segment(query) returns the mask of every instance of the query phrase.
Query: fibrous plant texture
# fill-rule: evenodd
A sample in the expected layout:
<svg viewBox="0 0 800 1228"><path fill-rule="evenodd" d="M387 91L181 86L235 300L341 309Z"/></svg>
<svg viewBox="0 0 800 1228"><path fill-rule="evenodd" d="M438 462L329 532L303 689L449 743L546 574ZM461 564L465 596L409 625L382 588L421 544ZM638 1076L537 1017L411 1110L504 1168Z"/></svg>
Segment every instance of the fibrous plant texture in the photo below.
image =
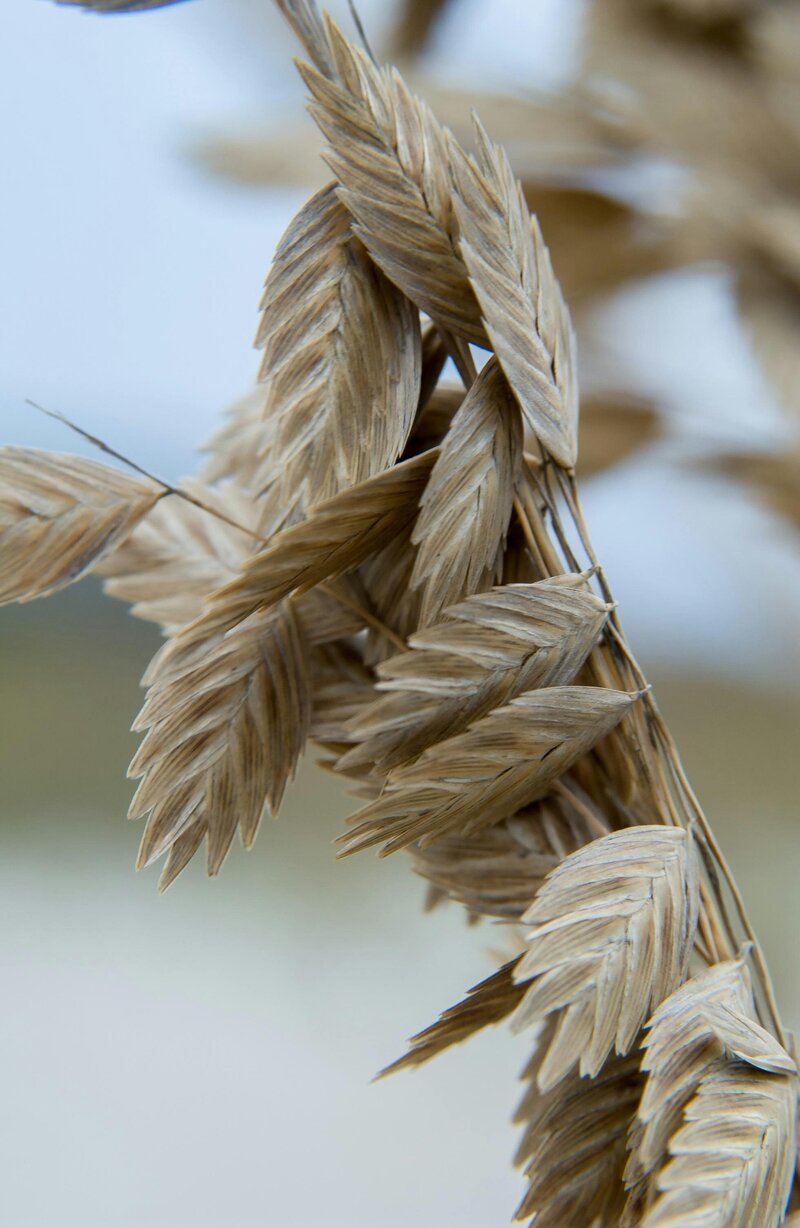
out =
<svg viewBox="0 0 800 1228"><path fill-rule="evenodd" d="M505 143L529 206L538 216L570 307L583 355L582 424L597 416L604 431L582 431L578 476L615 463L661 436L677 434L678 454L691 454L762 492L769 507L796 526L798 518L798 389L800 385L800 179L800 7L795 0L590 0L570 16L580 54L572 77L555 93L543 94L539 79L528 80L525 95L473 94L439 84L426 75L427 52L446 12L450 30L457 27L466 0L403 0L388 43L460 138L467 132L469 108L477 107L487 128ZM605 336L606 310L625 291L682 268L706 278L710 269L724 270L746 347L752 351L769 385L759 399L784 406L786 446L776 445L770 414L763 419L761 451L752 454L753 440L727 439L709 414L703 442L683 432L653 387L631 387ZM215 136L199 150L210 169L244 183L311 182L321 171L310 128L284 125ZM643 165L671 170L648 191Z"/></svg>
<svg viewBox="0 0 800 1228"><path fill-rule="evenodd" d="M672 739L624 636L607 578L592 548L574 475L580 435L573 327L538 222L532 218L505 154L477 125L473 152L466 151L392 70L382 69L308 0L278 0L309 58L301 67L334 179L300 210L277 249L262 303L263 389L235 408L211 446L206 471L179 490L96 463L8 448L0 452L0 597L7 602L44 595L95 569L136 614L160 624L167 640L146 672L147 697L135 727L146 732L130 770L140 781L130 812L146 818L139 864L166 857L161 886L171 883L205 841L209 874L219 873L236 833L250 846L265 808L276 812L308 738L320 744L329 767L352 780L363 803L340 838L340 853L406 851L436 900L451 897L470 912L520 925L526 948L417 1037L396 1066L415 1065L504 1018L531 1040L519 1155L529 1186L517 1216L542 1228L779 1228L791 1202L796 1156L797 1078L761 952L727 865L682 770ZM441 382L447 357L452 358L464 387Z"/></svg>

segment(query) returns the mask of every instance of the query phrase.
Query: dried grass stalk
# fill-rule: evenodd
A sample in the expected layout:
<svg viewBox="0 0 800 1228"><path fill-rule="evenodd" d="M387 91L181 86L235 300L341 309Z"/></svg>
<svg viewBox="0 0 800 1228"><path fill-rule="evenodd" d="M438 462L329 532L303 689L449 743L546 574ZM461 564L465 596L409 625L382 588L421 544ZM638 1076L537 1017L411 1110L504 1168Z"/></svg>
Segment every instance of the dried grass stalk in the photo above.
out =
<svg viewBox="0 0 800 1228"><path fill-rule="evenodd" d="M336 182L312 198L290 225L266 284L262 330L265 389L240 404L212 445L205 487L187 487L181 504L156 504L165 490L93 464L12 449L0 453L0 593L17 600L50 591L99 564L112 592L164 627L169 638L148 669L149 692L136 726L147 731L130 771L142 778L131 811L147 818L139 864L168 854L162 885L171 883L206 839L210 874L217 873L237 831L251 844L265 805L275 811L309 733L319 740L327 767L350 776L365 803L340 841L343 852L408 848L433 897L458 899L470 914L521 922L528 933L526 951L420 1034L397 1066L414 1065L502 1017L537 1033L521 1112L528 1192L518 1213L540 1228L777 1228L792 1192L798 1083L766 966L732 874L686 778L668 730L624 636L607 578L595 556L574 477L578 409L572 325L543 240L505 155L478 127L477 152L470 158L393 71L381 70L308 0L278 0L312 62L302 68ZM658 131L659 90L674 47L652 63L644 57L649 114L619 116L625 142ZM609 55L653 17L621 0L608 0ZM736 130L734 111L723 118L718 167L749 147L754 130ZM765 251L787 247L786 226L761 218L756 230ZM455 359L466 393L439 383L446 353ZM735 99L724 70L713 75L714 98ZM476 376L472 343L492 351Z"/></svg>

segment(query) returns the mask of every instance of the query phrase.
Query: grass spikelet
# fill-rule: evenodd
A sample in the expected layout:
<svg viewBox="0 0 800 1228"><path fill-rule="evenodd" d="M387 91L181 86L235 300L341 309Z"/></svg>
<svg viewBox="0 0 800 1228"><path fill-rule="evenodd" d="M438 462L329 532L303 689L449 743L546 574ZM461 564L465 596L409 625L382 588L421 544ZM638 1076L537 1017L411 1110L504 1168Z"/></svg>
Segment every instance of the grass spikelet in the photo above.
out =
<svg viewBox="0 0 800 1228"><path fill-rule="evenodd" d="M282 514L291 519L295 504L302 510L387 469L402 454L420 397L421 342L418 312L372 263L361 243L353 237L350 215L338 199L334 183L312 197L293 220L278 247L265 288L257 344L264 348L262 375L266 382L265 417L270 420L260 486L278 486Z"/></svg>
<svg viewBox="0 0 800 1228"><path fill-rule="evenodd" d="M410 850L414 870L446 896L463 904L475 920L485 915L517 923L529 907L548 874L569 854L606 829L603 815L584 797L576 808L566 789L565 796L553 795L520 811L509 819L471 835L458 834L440 839L425 848L414 847Z"/></svg>
<svg viewBox="0 0 800 1228"><path fill-rule="evenodd" d="M136 726L146 732L130 772L141 778L130 814L147 816L138 864L166 856L161 888L171 884L205 841L209 874L217 874L236 834L252 845L264 807L276 811L308 737L316 739L326 768L349 778L360 801L339 850L407 851L433 902L457 900L471 920L489 917L524 927L526 949L419 1034L393 1069L414 1065L503 1018L536 1037L520 1119L528 1190L517 1215L539 1228L776 1228L800 1196L795 1181L797 1076L765 960L731 870L684 772L673 739L622 629L609 578L594 550L575 475L579 413L573 326L540 229L506 155L477 124L477 150L469 156L392 69L383 69L308 0L277 0L311 62L300 66L334 180L302 206L280 243L262 298L263 386L237 405L211 443L202 479L178 490L88 461L14 448L0 450L0 601L42 596L97 568L110 590L168 635L145 675L149 690ZM673 266L680 254L656 235L636 237L641 213L591 188L538 188L570 284L585 302L640 270ZM639 124L621 94L615 130L573 96L560 136L613 160L645 133L676 47L647 40L634 77L648 101ZM611 466L656 432L651 406L638 402L612 418L590 401L586 472ZM736 109L735 77L713 76L720 169L754 146L754 92ZM794 215L763 189L748 225L750 261L794 250ZM796 456L717 460L719 467L763 487L789 516L796 505ZM583 275L566 213L602 214L608 255ZM654 25L646 6L611 0L602 7L613 62L630 34ZM511 110L535 120L553 152L558 107L521 102ZM686 28L689 9L733 11L735 0L669 0ZM685 151L692 146L696 107L680 100ZM97 12L159 6L96 0ZM442 379L451 357L464 388Z"/></svg>
<svg viewBox="0 0 800 1228"><path fill-rule="evenodd" d="M437 1022L411 1038L409 1052L382 1070L380 1077L408 1068L419 1066L454 1045L462 1042L486 1027L497 1024L510 1015L520 1000L523 991L515 984L513 974L514 961L510 961L483 981L471 988L463 1001L443 1012Z"/></svg>
<svg viewBox="0 0 800 1228"><path fill-rule="evenodd" d="M418 841L427 844L457 829L469 834L513 814L518 808L546 794L553 782L619 722L638 696L602 688L556 687L526 692L473 724L470 729L430 748L413 764L391 771L382 797L352 817L353 830L340 838L345 854L380 844L382 856Z"/></svg>
<svg viewBox="0 0 800 1228"><path fill-rule="evenodd" d="M356 567L390 541L414 519L418 501L438 454L433 450L396 466L358 485L349 488L313 508L305 520L282 531L264 548L248 558L239 577L211 596L208 610L202 621L202 631L226 631L257 610L274 605L292 592L303 593Z"/></svg>
<svg viewBox="0 0 800 1228"><path fill-rule="evenodd" d="M742 958L721 963L690 979L662 1003L649 1022L642 1065L647 1081L629 1139L630 1153L625 1180L631 1190L624 1225L638 1225L644 1210L652 1205L665 1167L689 1105L701 1086L719 1070L748 1068L758 1082L759 1072L791 1080L796 1073L793 1059L769 1033L757 1024L749 974ZM687 1209L689 1204L676 1195L673 1202ZM743 1129L742 1142L746 1152L750 1144ZM706 1196L695 1190L702 1204ZM713 1209L713 1188L708 1196ZM715 1213L722 1215L721 1205Z"/></svg>
<svg viewBox="0 0 800 1228"><path fill-rule="evenodd" d="M408 652L385 661L378 668L379 688L386 693L354 719L350 733L359 742L343 759L343 766L370 761L385 770L412 759L434 743L464 731L469 724L523 691L572 683L599 635L608 611L603 602L593 593L583 575L566 575L528 585L505 585L445 609L443 620L410 636Z"/></svg>
<svg viewBox="0 0 800 1228"><path fill-rule="evenodd" d="M539 1087L538 1070L551 1033L546 1028L537 1052L524 1074L530 1085L514 1119L524 1125L524 1135L515 1159L524 1166L528 1188L514 1218L544 1228L618 1228L620 1215L625 1205L624 1171L628 1130L641 1092L642 1081L636 1053L610 1056L594 1079L583 1078L574 1070L553 1090L544 1094Z"/></svg>
<svg viewBox="0 0 800 1228"><path fill-rule="evenodd" d="M498 575L522 456L522 428L520 418L504 377L494 358L483 368L452 419L424 493L412 535L417 551L411 586L423 590L420 620L423 625L436 621L444 608L489 586Z"/></svg>
<svg viewBox="0 0 800 1228"><path fill-rule="evenodd" d="M469 159L451 140L449 152L457 191L454 202L460 232L459 249L468 269L494 351L526 419L541 444L560 465L573 469L577 456L578 398L574 333L537 220L531 216L505 153L491 142L477 123L478 159Z"/></svg>
<svg viewBox="0 0 800 1228"><path fill-rule="evenodd" d="M485 344L481 313L457 250L445 133L426 105L413 96L395 70L377 68L361 49L352 45L332 20L326 18L324 28L316 25L313 36L300 35L317 66L299 66L313 100L308 109L328 142L327 161L340 184L339 195L354 218L356 233L384 273L441 326L474 343ZM281 7L293 11L300 6L284 2Z"/></svg>
<svg viewBox="0 0 800 1228"><path fill-rule="evenodd" d="M155 482L125 474L93 460L32 449L9 447L0 449L0 604L50 595L85 576L118 546L166 493Z"/></svg>
<svg viewBox="0 0 800 1228"><path fill-rule="evenodd" d="M216 646L197 666L161 684L155 679L134 728L149 730L129 768L129 775L143 777L130 808L130 818L150 812L141 844L138 865L147 866L198 823L207 830L209 874L218 874L238 826L245 848L253 843L265 804L277 812L286 784L293 774L307 737L311 711L310 688L306 673L308 651L300 623L290 602L243 624Z"/></svg>
<svg viewBox="0 0 800 1228"><path fill-rule="evenodd" d="M796 1165L796 1078L785 1075L776 1076L743 1065L723 1064L714 1067L701 1081L696 1095L686 1108L683 1125L670 1142L671 1161L657 1178L659 1197L642 1222L644 1228L702 1228L711 1223L740 1228L776 1228L782 1222Z"/></svg>
<svg viewBox="0 0 800 1228"><path fill-rule="evenodd" d="M252 547L252 533L244 531L256 523L257 515L253 500L231 485L216 490L199 481L187 480L183 487L208 507L217 510L244 527L240 530L193 504L178 498L163 499L145 516L122 544L96 565L95 570L105 578L104 590L113 597L131 603L134 616L159 624L169 634L200 615L208 593L234 579Z"/></svg>
<svg viewBox="0 0 800 1228"><path fill-rule="evenodd" d="M570 855L549 876L522 921L528 927L528 949L515 971L516 979L529 982L528 990L514 1018L516 1031L558 1012L559 1026L536 1076L543 1091L555 1085L578 1062L582 1075L597 1076L612 1050L621 1055L628 1054L654 1005L662 1001L686 976L699 913L699 868L693 841L684 829L650 826L611 833Z"/></svg>

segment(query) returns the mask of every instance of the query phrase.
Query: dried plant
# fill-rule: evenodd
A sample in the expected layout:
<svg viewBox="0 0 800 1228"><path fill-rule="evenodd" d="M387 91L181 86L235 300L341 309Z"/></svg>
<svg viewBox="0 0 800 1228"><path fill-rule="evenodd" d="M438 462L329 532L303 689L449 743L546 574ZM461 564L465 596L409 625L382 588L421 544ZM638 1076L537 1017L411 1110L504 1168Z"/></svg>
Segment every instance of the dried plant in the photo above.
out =
<svg viewBox="0 0 800 1228"><path fill-rule="evenodd" d="M503 1018L532 1039L520 1112L528 1190L517 1215L539 1227L778 1228L792 1195L796 1154L797 1079L762 954L729 869L683 772L674 744L624 636L610 588L591 545L575 482L578 401L572 324L547 249L502 150L478 126L475 154L468 153L392 70L380 68L309 0L278 0L310 60L301 68L335 179L290 223L266 283L262 329L264 392L237 408L211 446L205 481L174 490L89 462L5 448L0 456L0 575L3 600L22 600L54 590L97 566L111 593L162 625L167 640L147 671L148 695L135 727L147 731L130 770L141 779L131 814L147 816L139 864L167 856L162 886L173 881L205 840L210 874L218 873L237 831L249 847L265 807L275 811L309 736L366 801L341 839L341 852L406 849L433 893L460 901L473 917L498 917L521 925L526 949L418 1036L395 1067L415 1065ZM439 382L445 354L452 356L465 386L460 393ZM478 371L473 345L489 353Z"/></svg>
<svg viewBox="0 0 800 1228"><path fill-rule="evenodd" d="M442 89L415 68L445 10L458 11L458 0L404 0L389 41L392 52L401 58L460 141L471 141L467 118L473 105L507 149L527 202L542 226L581 341L602 386L615 364L597 333L596 321L611 294L642 279L681 266L715 264L726 269L746 337L780 403L786 407L790 452L797 451L800 312L800 184L797 173L800 134L800 8L791 0L591 0L580 23L581 60L576 79L555 96L471 96L452 88ZM321 166L306 131L283 128L209 140L200 153L215 171L249 183L313 181ZM617 412L632 390L601 388L597 406L613 429L599 435L586 430L580 443L583 474L613 465L653 439L645 416ZM643 159L655 158L680 168L682 186L667 193L625 193ZM765 451L759 483L771 508L796 520L783 499L783 451ZM701 460L714 467L713 449L705 451ZM582 423L589 402L584 388Z"/></svg>

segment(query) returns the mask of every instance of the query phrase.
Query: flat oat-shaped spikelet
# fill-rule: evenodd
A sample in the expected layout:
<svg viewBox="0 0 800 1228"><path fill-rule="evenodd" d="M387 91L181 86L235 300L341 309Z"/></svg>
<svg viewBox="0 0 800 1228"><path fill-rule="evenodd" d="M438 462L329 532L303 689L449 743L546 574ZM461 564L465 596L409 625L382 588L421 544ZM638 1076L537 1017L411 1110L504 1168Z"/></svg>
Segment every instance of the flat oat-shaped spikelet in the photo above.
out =
<svg viewBox="0 0 800 1228"><path fill-rule="evenodd" d="M15 447L0 448L0 604L49 595L85 576L126 537L164 494L164 488L149 480L128 475L101 463L70 455Z"/></svg>
<svg viewBox="0 0 800 1228"><path fill-rule="evenodd" d="M498 567L508 528L522 454L522 425L517 405L494 357L483 368L455 414L440 447L440 453L421 500L420 513L413 527L412 542L418 548L411 586L422 589L421 624L436 622L444 608L487 587L497 577Z"/></svg>
<svg viewBox="0 0 800 1228"><path fill-rule="evenodd" d="M306 508L386 469L396 461L406 442L418 403L421 371L421 338L418 312L373 264L360 241L353 236L350 217L331 184L310 198L293 220L278 247L264 290L262 322L255 343L265 348L261 375L266 383L265 416L275 419L262 469L261 487L279 486L284 513L294 505Z"/></svg>
<svg viewBox="0 0 800 1228"><path fill-rule="evenodd" d="M538 1085L538 1071L552 1037L553 1027L548 1023L539 1039L536 1051L523 1076L530 1084L514 1118L526 1127L515 1160L524 1165L528 1188L515 1216L518 1221L531 1220L535 1228L617 1228L625 1202L624 1171L628 1130L641 1092L642 1082L636 1051L623 1056L611 1054L595 1078L582 1078L575 1069L552 1091L543 1094Z"/></svg>
<svg viewBox="0 0 800 1228"><path fill-rule="evenodd" d="M442 1013L438 1021L411 1038L409 1051L379 1073L383 1076L403 1069L421 1065L452 1046L462 1042L486 1027L498 1023L511 1014L524 992L513 980L514 961L510 961L489 977L470 989L465 999Z"/></svg>
<svg viewBox="0 0 800 1228"><path fill-rule="evenodd" d="M160 624L165 631L172 632L200 615L207 594L236 577L242 563L252 550L253 535L246 531L256 520L254 501L231 484L215 489L195 480L184 480L182 487L209 508L242 525L240 529L186 500L175 498L161 500L113 552L101 560L94 570L105 578L104 590L112 597L132 603L131 613L137 617Z"/></svg>
<svg viewBox="0 0 800 1228"><path fill-rule="evenodd" d="M275 813L302 751L310 724L311 704L307 675L308 647L292 603L287 602L244 623L217 644L193 669L152 685L134 728L148 731L130 767L129 775L143 777L130 808L130 818L150 812L141 844L138 866L148 865L182 837L179 862L188 842L200 843L197 834L189 836L190 829L200 827L208 832L208 870L211 875L218 873L238 826L246 848L254 841L265 804ZM162 886L174 878L174 867L168 862Z"/></svg>
<svg viewBox="0 0 800 1228"><path fill-rule="evenodd" d="M699 867L693 839L685 829L648 825L610 833L570 855L548 877L521 923L532 927L527 936L528 950L515 969L515 977L530 984L512 1023L516 1031L558 1012L558 1028L537 1074L541 1089L553 1087L579 1061L581 1074L595 1077L613 1049L622 1055L630 1051L651 1010L685 979L697 924L699 908Z"/></svg>
<svg viewBox="0 0 800 1228"><path fill-rule="evenodd" d="M355 718L350 731L359 743L341 759L344 768L372 761L384 771L415 758L429 745L464 731L470 723L524 691L572 683L596 641L608 615L608 606L593 593L584 575L570 574L533 583L497 587L444 610L442 621L409 637L409 651L389 659L378 666L379 690L387 692Z"/></svg>
<svg viewBox="0 0 800 1228"><path fill-rule="evenodd" d="M719 1064L701 1081L697 1094L685 1109L684 1124L670 1142L671 1161L657 1178L661 1195L642 1222L642 1228L778 1228L782 1221L795 1170L797 1095L796 1079L787 1075L776 1076L742 1064Z"/></svg>
<svg viewBox="0 0 800 1228"><path fill-rule="evenodd" d="M478 144L477 161L467 157L451 140L450 155L456 187L455 206L460 232L459 247L480 305L491 344L527 421L539 441L559 464L571 470L577 458L578 398L575 341L571 323L537 220L532 218L505 152L490 142L480 125L476 125Z"/></svg>
<svg viewBox="0 0 800 1228"><path fill-rule="evenodd" d="M268 545L247 560L238 578L211 596L206 614L191 632L225 631L260 608L273 605L294 591L301 593L356 567L402 531L416 516L419 498L439 452L435 448L336 495L311 509L307 519L278 533Z"/></svg>
<svg viewBox="0 0 800 1228"><path fill-rule="evenodd" d="M787 1078L795 1073L795 1063L781 1045L754 1020L755 1010L748 970L742 958L718 964L689 980L662 1003L649 1022L642 1067L648 1078L629 1138L630 1156L625 1175L631 1193L623 1224L628 1228L640 1224L643 1211L652 1204L686 1108L702 1084L717 1068L735 1066ZM741 1221L721 1218L725 1205L724 1198L715 1209L713 1202L705 1204L712 1223L737 1224ZM683 1207L685 1194L677 1202Z"/></svg>
<svg viewBox="0 0 800 1228"><path fill-rule="evenodd" d="M327 161L340 183L339 195L355 220L355 231L385 275L438 324L473 343L486 344L480 309L456 247L445 133L426 105L412 95L395 70L378 68L361 49L351 44L328 16L321 20L314 5L280 0L280 6L294 24L316 66L299 66L313 99L308 109L328 142Z"/></svg>
<svg viewBox="0 0 800 1228"><path fill-rule="evenodd" d="M467 731L427 749L414 764L396 769L389 776L383 796L353 816L354 830L340 838L344 854L380 844L382 856L418 841L425 845L455 830L468 835L515 813L519 808L547 793L553 782L619 722L639 696L609 689L575 686L528 691L474 723Z"/></svg>
<svg viewBox="0 0 800 1228"><path fill-rule="evenodd" d="M414 870L447 897L463 904L473 917L490 916L517 922L530 906L543 881L562 859L608 828L607 822L584 796L578 810L564 797L553 794L497 824L471 835L456 834L443 837L425 848L412 847L410 851Z"/></svg>

